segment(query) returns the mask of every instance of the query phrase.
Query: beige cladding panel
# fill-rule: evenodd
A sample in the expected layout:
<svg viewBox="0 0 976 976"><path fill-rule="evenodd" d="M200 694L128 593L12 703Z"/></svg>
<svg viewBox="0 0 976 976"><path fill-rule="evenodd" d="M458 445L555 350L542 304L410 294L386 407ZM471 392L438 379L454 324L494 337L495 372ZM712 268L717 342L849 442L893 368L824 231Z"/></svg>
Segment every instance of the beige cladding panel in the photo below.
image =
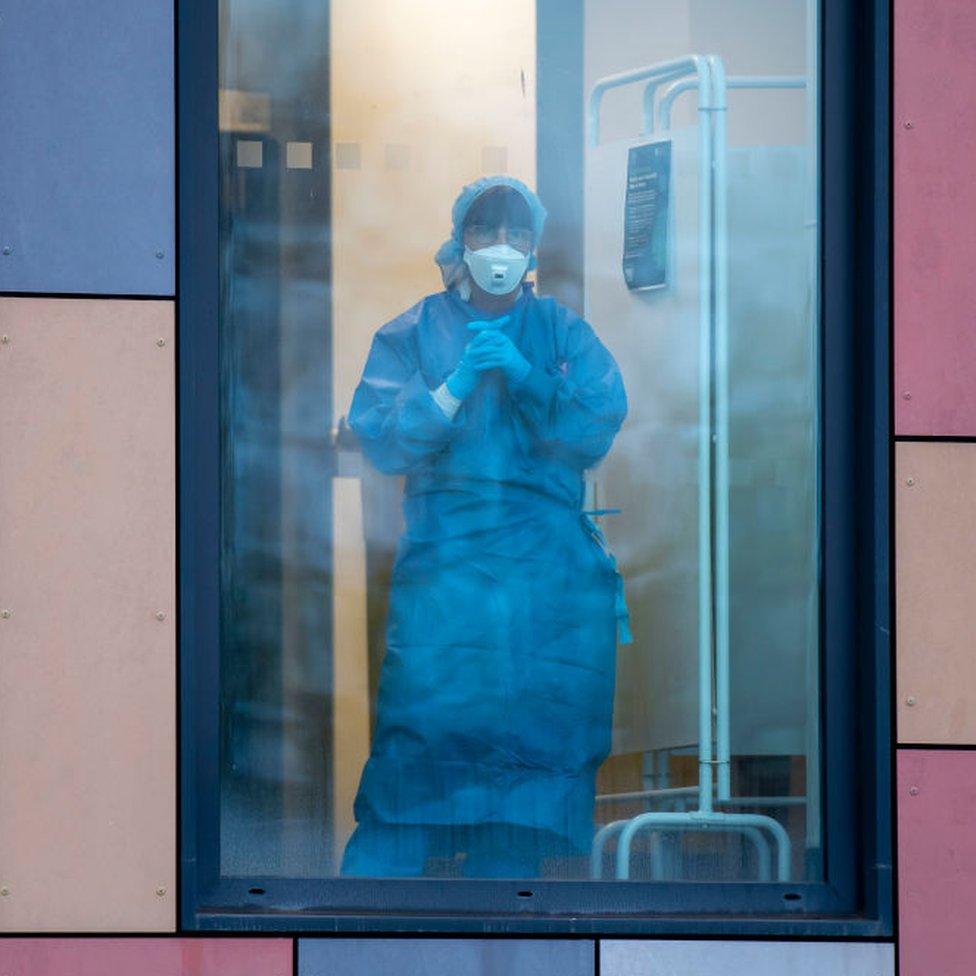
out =
<svg viewBox="0 0 976 976"><path fill-rule="evenodd" d="M0 776L0 931L168 931L175 927L175 575L174 314L171 302L0 298L0 458Z"/></svg>
<svg viewBox="0 0 976 976"><path fill-rule="evenodd" d="M973 637L976 608L976 519L973 515L973 499L976 494L976 445L959 443L899 443L896 458L896 532L898 687L898 738L900 742L976 744L976 657Z"/></svg>

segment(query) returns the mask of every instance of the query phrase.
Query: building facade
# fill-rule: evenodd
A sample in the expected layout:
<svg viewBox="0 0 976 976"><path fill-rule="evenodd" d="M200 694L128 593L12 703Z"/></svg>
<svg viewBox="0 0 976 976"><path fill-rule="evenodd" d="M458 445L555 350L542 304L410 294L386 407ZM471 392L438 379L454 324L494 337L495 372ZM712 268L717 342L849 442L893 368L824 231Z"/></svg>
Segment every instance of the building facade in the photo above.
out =
<svg viewBox="0 0 976 976"><path fill-rule="evenodd" d="M962 976L974 948L976 681L970 626L976 544L968 508L976 492L976 357L968 329L976 192L968 175L976 13L959 0L842 3L837 0L589 0L221 2L69 5L43 0L3 15L0 39L5 171L0 176L0 570L0 956L5 972L288 973L828 973ZM556 558L558 530L499 564L526 581L511 604L481 562L443 544L422 572L403 568L427 467L378 472L357 408L384 322L432 330L433 301L452 302L471 320L473 264L433 262L460 186L484 177L542 198L549 223L535 227L530 274L573 322L590 322L626 389L627 408L600 454L579 465L580 507L619 581L615 683L584 804L593 846L539 846L529 878L491 869L523 846L550 842L541 798L557 791L562 758L535 761L534 822L503 825L481 868L469 807L424 765L439 747L430 715L478 720L512 753L558 729L558 756L571 754L592 685L574 683L591 659L527 678L552 631L559 654L571 645L575 605L593 595ZM396 822L406 790L448 795L450 841L425 847L417 869L365 878L343 866L343 851L375 799ZM410 617L415 632L460 663L426 684L413 675L400 702L386 653ZM523 507L536 460L568 451L569 435L494 478L477 531L489 531L503 486ZM466 456L463 482L488 479L498 444L527 436L506 411L515 383L498 399L496 431ZM410 723L424 750L368 788L386 728ZM547 379L588 402L571 332ZM468 642L518 659L456 680ZM547 628L518 643L518 606L554 606ZM450 762L479 770L468 797L501 767L464 751ZM435 343L418 372L431 390L448 374ZM529 789L525 761L502 797ZM400 383L396 369L378 374L380 391ZM494 582L463 583L470 565Z"/></svg>

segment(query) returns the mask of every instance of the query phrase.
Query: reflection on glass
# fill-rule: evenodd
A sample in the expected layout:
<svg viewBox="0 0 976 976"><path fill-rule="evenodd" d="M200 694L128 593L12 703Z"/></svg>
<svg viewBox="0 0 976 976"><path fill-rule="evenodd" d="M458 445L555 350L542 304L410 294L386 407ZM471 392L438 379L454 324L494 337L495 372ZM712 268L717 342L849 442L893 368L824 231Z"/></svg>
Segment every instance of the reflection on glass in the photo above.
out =
<svg viewBox="0 0 976 976"><path fill-rule="evenodd" d="M586 0L578 37L522 0L386 0L380 2L221 0L221 338L223 429L220 858L224 875L292 877L585 878L686 881L812 880L821 877L819 674L819 409L817 11L814 0Z"/></svg>

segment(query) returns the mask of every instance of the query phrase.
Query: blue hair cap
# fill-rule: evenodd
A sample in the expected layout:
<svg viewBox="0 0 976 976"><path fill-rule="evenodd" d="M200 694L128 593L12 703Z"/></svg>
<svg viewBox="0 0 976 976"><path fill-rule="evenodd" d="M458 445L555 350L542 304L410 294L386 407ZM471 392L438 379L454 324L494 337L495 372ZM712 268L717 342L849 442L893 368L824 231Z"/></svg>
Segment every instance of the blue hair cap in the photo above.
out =
<svg viewBox="0 0 976 976"><path fill-rule="evenodd" d="M501 186L514 190L522 196L528 205L532 220L534 239L533 253L530 260L529 269L535 268L537 263L534 251L542 235L547 213L538 195L525 184L516 178L504 175L496 175L479 179L463 187L452 206L452 235L438 250L435 259L440 268L445 287L451 287L459 283L465 276L463 257L464 248L462 240L463 226L467 215L477 198L488 190Z"/></svg>

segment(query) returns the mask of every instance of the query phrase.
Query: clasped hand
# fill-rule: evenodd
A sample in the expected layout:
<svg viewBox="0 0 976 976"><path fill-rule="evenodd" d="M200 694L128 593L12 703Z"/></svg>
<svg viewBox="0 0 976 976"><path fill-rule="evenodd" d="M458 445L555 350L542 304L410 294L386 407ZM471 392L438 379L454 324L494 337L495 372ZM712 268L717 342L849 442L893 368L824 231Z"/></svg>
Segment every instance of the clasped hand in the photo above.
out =
<svg viewBox="0 0 976 976"><path fill-rule="evenodd" d="M508 336L501 331L501 327L509 320L509 315L490 321L473 321L468 324L468 329L476 333L466 347L458 367L447 380L448 388L453 395L462 399L473 391L482 373L492 369L500 369L510 382L520 382L532 368Z"/></svg>

